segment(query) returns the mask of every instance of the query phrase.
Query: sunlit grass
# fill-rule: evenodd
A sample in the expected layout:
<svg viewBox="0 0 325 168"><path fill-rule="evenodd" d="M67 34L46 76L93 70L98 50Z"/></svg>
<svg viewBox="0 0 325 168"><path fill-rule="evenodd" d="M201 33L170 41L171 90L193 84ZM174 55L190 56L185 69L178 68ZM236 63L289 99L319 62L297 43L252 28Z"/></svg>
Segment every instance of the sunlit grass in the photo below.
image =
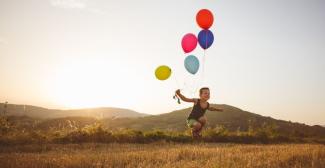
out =
<svg viewBox="0 0 325 168"><path fill-rule="evenodd" d="M30 145L6 147L1 147L0 160L1 167L169 167L233 167L237 168L248 167L299 167L303 168L308 167L322 167L325 163L325 146L313 144L292 144L270 145L251 145L229 144L209 144L205 143L187 144L160 143L150 144L120 144L112 143L110 144L78 144L56 145Z"/></svg>

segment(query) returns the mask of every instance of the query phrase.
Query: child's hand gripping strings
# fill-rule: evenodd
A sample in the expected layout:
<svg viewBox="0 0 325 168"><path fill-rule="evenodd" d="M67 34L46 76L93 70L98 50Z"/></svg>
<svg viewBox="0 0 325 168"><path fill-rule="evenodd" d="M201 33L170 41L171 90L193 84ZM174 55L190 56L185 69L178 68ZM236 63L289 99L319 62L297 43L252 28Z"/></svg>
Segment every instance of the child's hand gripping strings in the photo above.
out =
<svg viewBox="0 0 325 168"><path fill-rule="evenodd" d="M180 104L181 104L180 97L179 98L180 93L180 89L178 89L175 93L173 97L173 99L177 100L177 103Z"/></svg>

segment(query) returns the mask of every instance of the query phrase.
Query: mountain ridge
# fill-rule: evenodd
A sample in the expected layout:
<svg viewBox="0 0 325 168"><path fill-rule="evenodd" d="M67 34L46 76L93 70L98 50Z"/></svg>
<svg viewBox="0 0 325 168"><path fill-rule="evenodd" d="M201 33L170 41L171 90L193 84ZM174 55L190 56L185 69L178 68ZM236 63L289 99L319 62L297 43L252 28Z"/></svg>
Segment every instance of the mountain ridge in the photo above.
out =
<svg viewBox="0 0 325 168"><path fill-rule="evenodd" d="M100 122L105 127L113 130L126 129L132 129L144 131L155 130L180 131L185 131L188 129L186 125L186 119L191 110L191 107L157 115L148 115L120 108L108 108L104 107L68 110L57 110L42 108L35 106L25 106L30 115L27 117L32 117L32 118L18 118L13 116L23 116L21 113L23 106L19 105L8 104L8 115L13 117L12 120L18 122L24 120L32 122L33 117L41 119L37 121L44 130L62 125L66 125L70 127L71 123L79 123L76 125L83 125L83 126ZM289 134L298 137L311 137L315 136L325 138L325 128L321 126L317 125L312 126L301 123L282 120L277 119L242 110L236 107L224 104L211 104L216 107L223 109L223 112L206 111L206 116L208 121L206 127L211 128L215 128L222 127L233 132L248 132L252 129L257 130L262 128L273 130L273 131L283 135ZM3 104L0 104L0 112L3 112ZM37 114L41 114L43 116L38 116ZM49 113L54 113L49 116Z"/></svg>
<svg viewBox="0 0 325 168"><path fill-rule="evenodd" d="M77 116L92 117L98 118L131 117L141 117L149 115L150 114L140 113L133 110L123 108L111 107L102 107L88 108L66 109L65 110L61 109L50 109L42 107L30 105L12 104L7 104L6 113L6 115L13 116L27 116L29 117L45 119L50 118L57 118ZM4 103L0 103L0 112L3 113L4 109Z"/></svg>
<svg viewBox="0 0 325 168"><path fill-rule="evenodd" d="M241 131L247 132L251 129L255 129L255 130L263 128L271 129L276 132L283 134L293 134L296 136L305 136L309 137L314 136L320 136L325 137L325 128L318 125L311 126L303 123L294 122L276 119L269 117L242 110L236 107L223 104L211 104L216 107L225 110L222 112L217 112L207 111L206 116L208 121L206 127L212 128L223 127L232 132ZM144 117L128 119L128 118L109 119L109 118L103 120L104 125L112 129L119 129L128 128L145 131L157 129L160 130L181 131L185 131L187 128L186 124L186 120L192 108L187 108L157 115L153 115Z"/></svg>

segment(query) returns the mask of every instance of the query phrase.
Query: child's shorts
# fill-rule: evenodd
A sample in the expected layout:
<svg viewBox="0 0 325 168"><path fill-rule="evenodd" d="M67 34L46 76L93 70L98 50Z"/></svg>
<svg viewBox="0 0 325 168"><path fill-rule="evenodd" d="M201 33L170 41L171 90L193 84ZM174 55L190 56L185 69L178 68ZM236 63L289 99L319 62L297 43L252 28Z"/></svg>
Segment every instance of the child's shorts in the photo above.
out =
<svg viewBox="0 0 325 168"><path fill-rule="evenodd" d="M195 119L187 119L186 122L188 127L192 128L198 121Z"/></svg>

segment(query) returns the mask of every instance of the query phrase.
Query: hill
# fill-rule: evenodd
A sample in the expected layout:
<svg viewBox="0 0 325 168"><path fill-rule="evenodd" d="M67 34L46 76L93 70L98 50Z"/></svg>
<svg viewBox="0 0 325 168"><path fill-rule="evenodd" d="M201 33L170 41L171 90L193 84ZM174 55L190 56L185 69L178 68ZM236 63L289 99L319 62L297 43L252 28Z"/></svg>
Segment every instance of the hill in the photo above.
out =
<svg viewBox="0 0 325 168"><path fill-rule="evenodd" d="M95 124L101 124L106 128L110 130L133 129L143 131L161 130L170 131L186 131L187 127L185 121L191 109L188 108L158 115L147 115L129 110L114 108L98 108L90 109L68 110L58 110L48 109L32 106L25 106L25 112L23 116L22 112L24 107L21 105L8 105L9 121L15 125L17 129L31 129L47 131L54 131L58 130L70 132L76 130ZM233 132L246 132L262 130L267 130L280 135L289 135L295 137L318 137L325 138L325 128L317 125L313 126L287 121L274 119L270 117L263 116L239 109L235 107L227 105L213 105L224 110L223 112L217 112L207 111L206 115L208 119L207 127L214 129L224 129ZM2 111L3 105L0 105L0 111Z"/></svg>
<svg viewBox="0 0 325 168"><path fill-rule="evenodd" d="M149 114L139 113L133 110L118 108L107 107L97 108L76 109L68 110L50 109L34 106L26 105L8 104L7 107L6 112L7 110L6 115L11 116L26 116L34 118L38 118L42 119L53 118L72 117L73 116L84 117L105 118L114 118L127 117L131 118L136 117L141 117L146 116ZM4 110L4 104L0 102L0 112L2 113Z"/></svg>
<svg viewBox="0 0 325 168"><path fill-rule="evenodd" d="M317 125L315 126L310 126L305 124L299 123L294 123L289 121L279 120L245 111L235 107L227 105L218 105L214 104L219 108L221 108L225 111L221 112L215 112L207 111L206 115L208 120L207 127L211 127L213 128L222 126L223 127L230 131L248 131L251 129L259 129L261 128L270 129L280 134L287 135L291 135L303 137L307 137L318 136L325 137L325 128ZM159 115L155 115L132 119L130 118L108 119L104 119L103 122L106 126L113 129L126 128L130 128L144 131L158 129L162 130L179 131L183 131L187 129L185 121L191 109L190 107L185 109L179 110Z"/></svg>

